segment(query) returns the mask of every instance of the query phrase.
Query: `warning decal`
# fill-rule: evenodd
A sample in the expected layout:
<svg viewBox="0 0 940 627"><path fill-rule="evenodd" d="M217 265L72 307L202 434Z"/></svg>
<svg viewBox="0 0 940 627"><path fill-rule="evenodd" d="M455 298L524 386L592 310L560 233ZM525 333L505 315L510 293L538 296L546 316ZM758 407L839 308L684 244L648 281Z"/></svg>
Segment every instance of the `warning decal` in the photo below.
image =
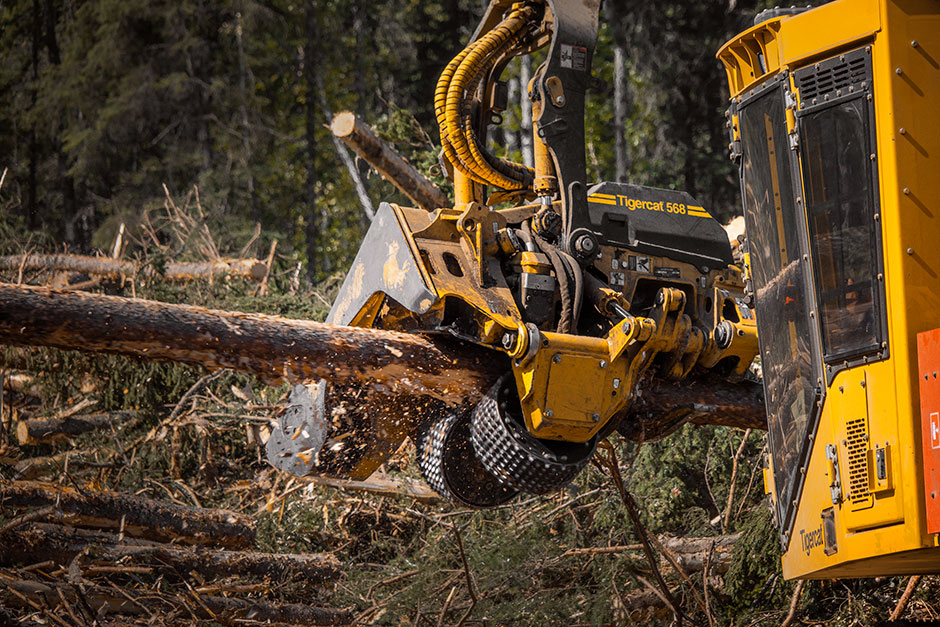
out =
<svg viewBox="0 0 940 627"><path fill-rule="evenodd" d="M640 272L649 274L651 271L651 261L649 257L639 257L631 254L628 258L628 270L636 272Z"/></svg>
<svg viewBox="0 0 940 627"><path fill-rule="evenodd" d="M584 47L565 44L561 44L561 67L563 68L581 71L585 71L587 64L587 49Z"/></svg>
<svg viewBox="0 0 940 627"><path fill-rule="evenodd" d="M940 413L936 412L930 413L930 427L931 449L940 449Z"/></svg>

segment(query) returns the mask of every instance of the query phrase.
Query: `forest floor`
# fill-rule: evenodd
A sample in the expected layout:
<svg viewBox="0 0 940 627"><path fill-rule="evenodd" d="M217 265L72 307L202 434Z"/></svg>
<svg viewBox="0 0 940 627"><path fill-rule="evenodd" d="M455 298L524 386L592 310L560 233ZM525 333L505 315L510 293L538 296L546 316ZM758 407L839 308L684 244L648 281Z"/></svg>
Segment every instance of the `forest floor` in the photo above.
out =
<svg viewBox="0 0 940 627"><path fill-rule="evenodd" d="M408 442L366 483L290 477L266 464L263 445L273 418L285 403L289 386L270 387L242 374L48 349L0 347L2 418L0 422L0 625L203 625L226 624L539 625L668 624L675 620L670 598L689 625L869 625L888 619L912 580L906 577L791 583L781 578L779 545L760 486L764 433L687 425L664 440L639 445L614 437L610 446L568 488L549 496L524 498L488 511L468 510L441 500L422 483ZM306 290L293 282L294 264L281 259L271 277L269 294L262 296L256 286L239 279L172 283L157 278L99 285L94 289L217 308L322 320L339 280ZM904 604L903 619L937 619L940 614L940 577L922 577ZM51 438L21 437L30 419L68 419L105 414L91 431ZM638 506L641 526L637 527L609 468L613 461ZM0 281L48 285L51 273L9 271ZM93 504L97 495L112 492L109 508ZM642 540L648 534L655 560L647 559Z"/></svg>

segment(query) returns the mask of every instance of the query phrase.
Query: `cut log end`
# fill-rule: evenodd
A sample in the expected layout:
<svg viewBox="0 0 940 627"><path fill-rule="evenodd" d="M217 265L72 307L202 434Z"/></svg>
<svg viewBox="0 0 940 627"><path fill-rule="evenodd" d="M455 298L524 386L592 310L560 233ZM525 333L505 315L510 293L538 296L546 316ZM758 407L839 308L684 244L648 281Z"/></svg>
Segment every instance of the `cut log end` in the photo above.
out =
<svg viewBox="0 0 940 627"><path fill-rule="evenodd" d="M331 130L334 135L340 138L348 137L354 131L356 120L355 116L352 112L344 111L335 115L331 124Z"/></svg>

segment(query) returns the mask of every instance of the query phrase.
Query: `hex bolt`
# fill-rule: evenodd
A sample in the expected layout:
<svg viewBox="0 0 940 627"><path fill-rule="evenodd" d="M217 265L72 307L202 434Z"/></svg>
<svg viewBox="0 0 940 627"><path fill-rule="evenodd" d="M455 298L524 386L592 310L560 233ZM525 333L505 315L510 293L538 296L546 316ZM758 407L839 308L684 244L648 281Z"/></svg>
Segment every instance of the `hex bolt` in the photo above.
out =
<svg viewBox="0 0 940 627"><path fill-rule="evenodd" d="M607 367L607 363L605 360L601 360L599 363L599 367L602 369L606 368Z"/></svg>
<svg viewBox="0 0 940 627"><path fill-rule="evenodd" d="M575 246L578 251L584 254L589 254L593 253L596 247L596 243L591 235L583 234L576 241Z"/></svg>
<svg viewBox="0 0 940 627"><path fill-rule="evenodd" d="M554 356L553 354L552 361L555 363L560 363L561 361L561 357L559 354L555 354Z"/></svg>
<svg viewBox="0 0 940 627"><path fill-rule="evenodd" d="M595 422L599 422L600 420L600 415L596 413L593 413L592 416L592 420Z"/></svg>
<svg viewBox="0 0 940 627"><path fill-rule="evenodd" d="M903 75L903 72L902 68L898 67L897 67L895 71L898 76Z"/></svg>
<svg viewBox="0 0 940 627"><path fill-rule="evenodd" d="M909 255L913 255L914 253L914 249L910 247L909 246L906 250L906 253Z"/></svg>
<svg viewBox="0 0 940 627"><path fill-rule="evenodd" d="M549 418L553 417L553 412L551 409L547 409L545 412L545 416Z"/></svg>
<svg viewBox="0 0 940 627"><path fill-rule="evenodd" d="M511 349L514 343L514 339L513 334L509 333L504 333L502 340L502 345L506 350Z"/></svg>
<svg viewBox="0 0 940 627"><path fill-rule="evenodd" d="M900 129L899 127L899 134L901 135L905 135L906 133L906 129L905 127L901 127Z"/></svg>

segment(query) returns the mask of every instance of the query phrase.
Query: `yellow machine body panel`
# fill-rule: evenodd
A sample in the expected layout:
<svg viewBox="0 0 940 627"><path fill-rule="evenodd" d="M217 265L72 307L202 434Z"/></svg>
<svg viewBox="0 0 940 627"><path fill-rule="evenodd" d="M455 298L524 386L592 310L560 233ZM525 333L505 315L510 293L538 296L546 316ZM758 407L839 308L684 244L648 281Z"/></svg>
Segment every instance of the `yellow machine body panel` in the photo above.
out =
<svg viewBox="0 0 940 627"><path fill-rule="evenodd" d="M727 69L732 102L732 151L743 151L742 181L746 198L755 178L747 168L756 161L754 126L745 124L748 107L778 89L785 104L786 131L759 137L762 152L790 164L796 230L803 245L802 265L793 253L783 259L804 269L809 331L795 346L811 345L813 376L797 371L815 385L815 409L802 410L808 424L801 442L786 441L787 455L771 454L766 482L782 533L784 575L789 578L828 578L940 572L940 552L937 535L928 533L921 428L917 334L940 327L940 72L940 2L925 0L839 0L800 14L777 17L753 27L724 46L718 54ZM872 332L878 343L839 359L835 345L866 331L853 312L858 305L840 267L861 250L868 254L868 240L848 240L859 230L843 229L844 243L826 237L824 207L842 203L842 215L850 215L851 193L822 186L826 162L844 164L843 155L857 138L871 149L873 212L869 219L873 236L872 293L881 312L880 331ZM845 114L869 118L869 140L843 133ZM773 313L761 307L759 282L757 315L765 373L771 368L764 351L777 341L763 335L760 319ZM747 223L751 259L760 245L759 220ZM810 136L816 127L838 139L827 146ZM831 293L841 290L841 308L825 308ZM786 394L767 387L769 416L774 396ZM771 428L771 447L785 440ZM828 252L841 245L841 260ZM804 297L788 292L781 302Z"/></svg>

